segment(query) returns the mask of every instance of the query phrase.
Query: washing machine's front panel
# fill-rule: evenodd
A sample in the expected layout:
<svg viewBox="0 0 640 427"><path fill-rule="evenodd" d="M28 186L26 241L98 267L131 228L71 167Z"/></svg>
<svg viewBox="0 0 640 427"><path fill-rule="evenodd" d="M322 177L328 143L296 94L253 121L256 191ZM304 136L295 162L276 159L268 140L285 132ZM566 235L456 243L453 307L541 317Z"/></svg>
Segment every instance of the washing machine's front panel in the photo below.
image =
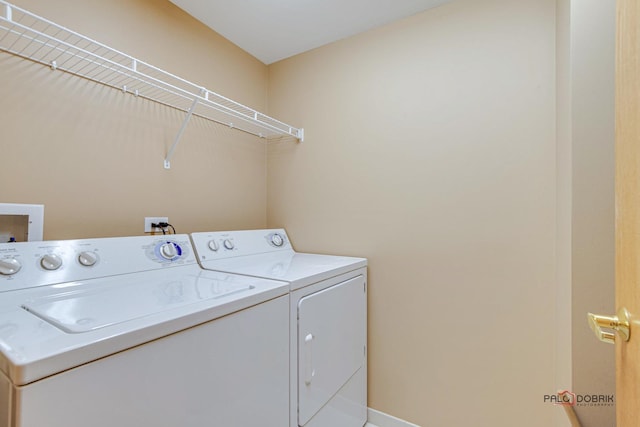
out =
<svg viewBox="0 0 640 427"><path fill-rule="evenodd" d="M0 427L202 427L206 426L247 427L257 426L274 427L286 426L289 420L288 405L289 394L288 327L289 296L285 295L258 305L159 339L15 389L15 413L11 424L3 424L3 407L0 411Z"/></svg>
<svg viewBox="0 0 640 427"><path fill-rule="evenodd" d="M366 353L366 288L364 276L360 275L301 298L298 303L298 424L304 426L334 396L365 363Z"/></svg>

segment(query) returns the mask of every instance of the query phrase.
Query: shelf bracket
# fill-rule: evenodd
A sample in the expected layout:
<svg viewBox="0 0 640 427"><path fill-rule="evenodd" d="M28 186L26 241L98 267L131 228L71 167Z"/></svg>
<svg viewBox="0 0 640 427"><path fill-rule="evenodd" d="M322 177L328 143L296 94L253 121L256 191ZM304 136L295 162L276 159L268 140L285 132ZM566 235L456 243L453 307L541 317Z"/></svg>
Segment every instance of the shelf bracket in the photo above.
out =
<svg viewBox="0 0 640 427"><path fill-rule="evenodd" d="M168 152L164 160L164 169L170 169L170 160L184 132L189 121L192 116L195 109L198 103L198 98L196 97L187 112L187 114L179 131L175 138L172 146Z"/></svg>

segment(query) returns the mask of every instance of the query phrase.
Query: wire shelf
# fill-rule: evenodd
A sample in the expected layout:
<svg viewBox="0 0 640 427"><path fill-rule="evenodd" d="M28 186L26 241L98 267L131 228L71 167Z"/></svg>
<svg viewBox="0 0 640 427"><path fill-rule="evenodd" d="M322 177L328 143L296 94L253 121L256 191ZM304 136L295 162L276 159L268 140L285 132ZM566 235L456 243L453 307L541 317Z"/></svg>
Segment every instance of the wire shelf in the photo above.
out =
<svg viewBox="0 0 640 427"><path fill-rule="evenodd" d="M264 138L288 135L303 141L303 129L293 127L207 89L139 60L4 1L0 0L0 50L7 52L52 68L70 73L185 112L187 116L165 161L165 167L169 168L169 160L191 116L195 115Z"/></svg>

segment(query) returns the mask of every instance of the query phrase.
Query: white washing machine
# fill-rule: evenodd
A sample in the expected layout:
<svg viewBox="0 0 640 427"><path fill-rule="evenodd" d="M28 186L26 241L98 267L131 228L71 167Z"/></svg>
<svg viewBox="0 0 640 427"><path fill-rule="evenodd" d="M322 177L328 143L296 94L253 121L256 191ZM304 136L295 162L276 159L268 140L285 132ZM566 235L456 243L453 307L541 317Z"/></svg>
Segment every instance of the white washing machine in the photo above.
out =
<svg viewBox="0 0 640 427"><path fill-rule="evenodd" d="M299 253L295 252L284 229L195 233L191 235L199 262L205 269L283 281L290 285L290 427L361 427L367 422L367 350L366 345L367 259L361 258Z"/></svg>
<svg viewBox="0 0 640 427"><path fill-rule="evenodd" d="M0 427L122 427L285 426L289 421L289 333L289 289L280 282L201 270L187 235L172 235L0 244Z"/></svg>

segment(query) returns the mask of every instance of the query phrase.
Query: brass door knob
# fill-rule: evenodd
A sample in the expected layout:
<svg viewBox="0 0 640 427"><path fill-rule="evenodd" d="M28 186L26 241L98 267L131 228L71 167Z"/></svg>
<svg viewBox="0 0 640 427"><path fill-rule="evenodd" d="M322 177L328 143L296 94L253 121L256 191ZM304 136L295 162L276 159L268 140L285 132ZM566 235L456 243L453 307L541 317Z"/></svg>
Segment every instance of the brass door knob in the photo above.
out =
<svg viewBox="0 0 640 427"><path fill-rule="evenodd" d="M609 329L613 331L617 331L620 336L624 341L629 341L630 333L629 312L624 308L620 308L616 316L606 316L588 313L589 324L598 339L604 342L615 344L615 332L604 331L603 329Z"/></svg>

